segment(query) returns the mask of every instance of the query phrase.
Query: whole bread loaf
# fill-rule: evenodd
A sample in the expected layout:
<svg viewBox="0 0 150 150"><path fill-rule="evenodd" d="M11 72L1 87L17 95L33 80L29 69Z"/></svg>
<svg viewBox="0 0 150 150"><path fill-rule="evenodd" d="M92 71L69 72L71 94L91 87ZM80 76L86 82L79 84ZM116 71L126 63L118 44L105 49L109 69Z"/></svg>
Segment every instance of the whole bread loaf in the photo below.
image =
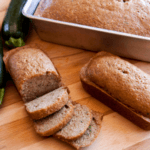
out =
<svg viewBox="0 0 150 150"><path fill-rule="evenodd" d="M89 92L91 95L100 100L113 109L121 114L141 127L145 129L150 129L150 75L147 74L135 66L124 60L114 55L107 52L99 52L82 68L80 73L81 81L85 90Z"/></svg>
<svg viewBox="0 0 150 150"><path fill-rule="evenodd" d="M96 27L123 32L139 35L146 36L150 37L150 23L149 25L150 19L150 4L149 0L52 0L54 1L48 0L41 0L41 1L34 15L38 16L57 20L74 23Z"/></svg>
<svg viewBox="0 0 150 150"><path fill-rule="evenodd" d="M21 96L25 103L26 102L32 100L61 86L62 85L60 76L55 68L53 64L46 54L40 50L41 49L26 47L26 46L22 48L17 48L13 50L6 53L4 57L4 60L6 67L10 74Z"/></svg>

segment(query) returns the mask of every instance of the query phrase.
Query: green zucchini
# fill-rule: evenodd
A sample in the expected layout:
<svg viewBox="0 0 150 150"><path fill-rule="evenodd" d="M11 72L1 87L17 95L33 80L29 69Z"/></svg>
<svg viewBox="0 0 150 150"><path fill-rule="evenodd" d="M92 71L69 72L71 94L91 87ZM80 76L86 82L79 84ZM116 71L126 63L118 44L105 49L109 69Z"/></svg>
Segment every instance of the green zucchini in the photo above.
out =
<svg viewBox="0 0 150 150"><path fill-rule="evenodd" d="M3 100L5 89L6 79L5 81L6 77L5 74L6 76L5 72L6 73L4 64L3 59L3 46L1 36L0 37L0 105L1 105Z"/></svg>
<svg viewBox="0 0 150 150"><path fill-rule="evenodd" d="M29 26L30 22L29 19L24 16L23 17L22 10L27 0L11 0L11 1L7 10L7 12L4 19L2 26L2 36L4 40L6 45L11 48L24 46L25 44L24 40L27 34L28 34Z"/></svg>

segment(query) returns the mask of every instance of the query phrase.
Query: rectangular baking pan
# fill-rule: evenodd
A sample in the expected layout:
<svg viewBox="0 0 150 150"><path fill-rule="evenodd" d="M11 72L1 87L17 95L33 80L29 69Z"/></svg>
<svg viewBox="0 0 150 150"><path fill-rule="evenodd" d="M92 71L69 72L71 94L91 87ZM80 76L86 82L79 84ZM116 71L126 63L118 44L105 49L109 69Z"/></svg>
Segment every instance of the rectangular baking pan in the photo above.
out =
<svg viewBox="0 0 150 150"><path fill-rule="evenodd" d="M141 36L130 34L115 31L104 29L82 25L60 21L56 20L39 17L33 15L40 1L41 0L28 0L24 7L22 12L24 16L25 16L31 19L34 25L36 31L39 36L42 40L54 43L68 46L92 51L100 51L102 50L107 51L120 56L139 60L150 62L150 38L148 37Z"/></svg>

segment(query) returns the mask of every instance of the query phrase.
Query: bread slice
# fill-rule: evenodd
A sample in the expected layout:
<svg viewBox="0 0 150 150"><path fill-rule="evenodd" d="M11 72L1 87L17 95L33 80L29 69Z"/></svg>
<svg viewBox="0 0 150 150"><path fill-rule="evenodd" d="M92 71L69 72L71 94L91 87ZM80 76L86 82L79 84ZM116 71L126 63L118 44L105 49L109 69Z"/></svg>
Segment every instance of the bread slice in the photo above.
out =
<svg viewBox="0 0 150 150"><path fill-rule="evenodd" d="M66 140L65 142L69 143L71 145L77 149L78 149L82 147L86 147L92 144L95 140L99 134L100 132L102 122L103 116L104 115L98 112L93 111L92 114L93 115L92 120L88 128L82 136L76 140L68 141Z"/></svg>
<svg viewBox="0 0 150 150"><path fill-rule="evenodd" d="M48 56L42 51L40 49L27 46L22 47L14 49L14 50L7 52L3 58L7 69L9 72L21 96L24 102L30 101L38 97L62 86L61 79L61 78Z"/></svg>
<svg viewBox="0 0 150 150"><path fill-rule="evenodd" d="M74 140L82 136L87 129L90 124L90 123L92 119L92 113L90 109L84 105L76 104L75 105L74 114L72 118L68 124L54 135L55 137L60 138L66 139L69 140Z"/></svg>
<svg viewBox="0 0 150 150"><path fill-rule="evenodd" d="M44 95L29 102L25 103L26 109L28 113L31 117L32 119L36 120L41 119L59 110L66 104L69 99L69 97L68 93L67 88L63 87L61 87L57 89Z"/></svg>
<svg viewBox="0 0 150 150"><path fill-rule="evenodd" d="M70 120L72 118L74 111L74 107L70 99L67 104L60 110L53 114L48 116L47 117L40 120L34 121L34 127L37 133L41 135L42 136L49 136L55 133L65 126Z"/></svg>
<svg viewBox="0 0 150 150"><path fill-rule="evenodd" d="M104 58L105 56L108 57L113 57L115 56L111 54L106 52L101 52L97 54L83 67L82 68L80 72L80 77L83 88L87 91L90 95L99 100L112 109L128 119L132 122L139 126L140 127L146 130L150 130L150 118L147 117L138 112L137 110L126 104L122 103L120 99L115 99L117 98L113 97L113 93L110 94L109 92L102 87L99 86L98 83L92 82L87 73L87 71L90 71L89 68L89 64L94 61L94 62L97 61L97 60L99 56ZM95 73L92 74L92 71L91 73L91 77L94 76ZM127 81L126 82L126 83L131 84L133 83ZM103 80L104 82L108 82L108 80ZM114 61L113 65L117 64ZM134 94L134 91L132 91L132 94ZM105 72L106 74L109 72ZM116 75L116 79L118 79L117 77ZM122 90L121 86L120 89L121 90ZM128 70L130 68L129 66ZM118 74L121 75L121 74L122 73ZM101 76L98 77L101 78ZM128 99L125 100L128 101ZM109 77L111 77L110 75ZM115 86L114 84L113 86ZM118 65L118 62L117 63ZM97 65L98 67L98 64ZM138 101L137 102L138 104Z"/></svg>

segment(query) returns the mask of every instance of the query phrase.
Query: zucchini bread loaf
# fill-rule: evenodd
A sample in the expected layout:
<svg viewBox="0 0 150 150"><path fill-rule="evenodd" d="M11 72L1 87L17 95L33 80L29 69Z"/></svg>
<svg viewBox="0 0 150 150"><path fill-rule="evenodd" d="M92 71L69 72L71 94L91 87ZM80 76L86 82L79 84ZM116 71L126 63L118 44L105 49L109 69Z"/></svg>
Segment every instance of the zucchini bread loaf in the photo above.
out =
<svg viewBox="0 0 150 150"><path fill-rule="evenodd" d="M41 1L34 15L38 16L52 19L62 21L80 24L95 27L112 30L129 33L144 36L150 36L150 23L149 25L150 19L150 1L148 0L52 0L54 1L48 0L41 0Z"/></svg>
<svg viewBox="0 0 150 150"><path fill-rule="evenodd" d="M5 56L4 55L4 60L6 67L10 74L22 98L24 102L26 102L32 100L53 90L58 88L62 85L60 76L56 70L53 64L46 54L41 51L40 49L27 47L26 46L22 48L17 48L11 51L7 52Z"/></svg>
<svg viewBox="0 0 150 150"><path fill-rule="evenodd" d="M92 58L90 60L81 70L80 75L81 81L84 88L84 89L94 97L98 99L110 107L114 110L118 112L136 124L145 129L150 129L150 75L146 73L130 63L112 54L103 51L98 53Z"/></svg>

